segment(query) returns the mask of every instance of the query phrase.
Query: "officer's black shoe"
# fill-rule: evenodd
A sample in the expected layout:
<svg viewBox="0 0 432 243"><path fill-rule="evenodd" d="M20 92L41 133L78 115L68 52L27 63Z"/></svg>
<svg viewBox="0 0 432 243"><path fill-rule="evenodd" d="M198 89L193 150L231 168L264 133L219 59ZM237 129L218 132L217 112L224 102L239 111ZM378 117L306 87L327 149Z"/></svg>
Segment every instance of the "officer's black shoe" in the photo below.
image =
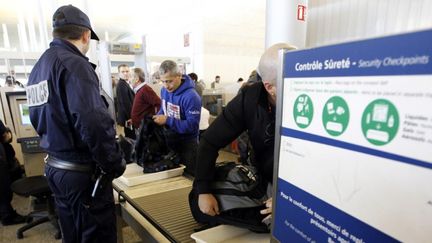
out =
<svg viewBox="0 0 432 243"><path fill-rule="evenodd" d="M5 217L1 220L1 222L3 226L19 224L27 222L26 221L26 217L19 214L15 211L14 210L11 214Z"/></svg>

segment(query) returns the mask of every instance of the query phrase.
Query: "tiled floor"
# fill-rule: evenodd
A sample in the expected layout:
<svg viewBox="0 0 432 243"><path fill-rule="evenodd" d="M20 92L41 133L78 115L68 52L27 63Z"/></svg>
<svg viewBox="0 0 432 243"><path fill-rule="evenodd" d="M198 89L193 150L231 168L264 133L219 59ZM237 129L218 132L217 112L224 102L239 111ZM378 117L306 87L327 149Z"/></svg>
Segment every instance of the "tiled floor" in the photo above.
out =
<svg viewBox="0 0 432 243"><path fill-rule="evenodd" d="M33 242L31 243L40 242L62 242L59 240L55 240L54 235L55 231L53 226L49 223L45 223L31 229L24 233L24 238L19 241L16 237L16 230L25 224L14 225L12 226L0 226L0 242L21 242ZM28 213L30 206L29 199L27 198L14 195L14 198L12 204L15 209L21 214L24 215Z"/></svg>
<svg viewBox="0 0 432 243"><path fill-rule="evenodd" d="M0 243L10 243L14 242L21 243L44 243L61 242L61 240L55 240L54 236L55 230L53 226L49 223L44 223L29 230L24 233L24 238L19 241L16 237L16 230L25 224L14 225L12 226L4 226L0 225ZM24 215L28 213L30 205L29 203L29 199L15 195L12 203L14 207L20 214ZM123 227L123 237L124 243L140 242L139 236L129 227Z"/></svg>
<svg viewBox="0 0 432 243"><path fill-rule="evenodd" d="M24 238L20 240L16 239L16 230L24 224L9 226L4 226L0 225L0 243L11 243L15 242L24 243L42 243L61 242L61 240L55 240L54 237L55 230L50 223L45 223L31 229L24 233ZM26 215L29 211L30 205L29 200L30 199L14 195L14 198L12 204L19 214ZM136 233L129 227L123 227L123 240L125 243L140 242L140 239ZM237 155L228 152L222 151L219 154L218 161L225 161L229 160L233 161L237 161Z"/></svg>

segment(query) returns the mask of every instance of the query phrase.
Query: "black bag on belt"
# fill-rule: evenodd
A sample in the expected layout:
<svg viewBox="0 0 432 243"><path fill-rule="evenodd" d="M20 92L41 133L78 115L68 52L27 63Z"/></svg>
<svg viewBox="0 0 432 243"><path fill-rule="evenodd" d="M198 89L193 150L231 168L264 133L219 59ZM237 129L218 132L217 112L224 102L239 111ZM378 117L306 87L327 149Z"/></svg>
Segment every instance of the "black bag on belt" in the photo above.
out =
<svg viewBox="0 0 432 243"><path fill-rule="evenodd" d="M164 131L165 127L156 124L151 117L145 117L141 123L139 130L139 134L136 141L135 148L135 152L137 164L142 165L144 173L150 173L162 171L179 167L180 160L180 156L168 147L165 136Z"/></svg>
<svg viewBox="0 0 432 243"><path fill-rule="evenodd" d="M194 188L189 195L189 202L192 214L196 221L201 223L208 224L210 227L222 224L234 225L239 227L246 228L255 232L266 233L270 232L268 226L261 221L267 216L263 215L259 211L265 208L263 202L268 199L267 190L267 186L261 180L255 168L250 165L244 165L233 162L224 162L216 164L214 181L211 186L213 194L218 202L220 214L215 216L210 216L201 212L198 205L198 194Z"/></svg>

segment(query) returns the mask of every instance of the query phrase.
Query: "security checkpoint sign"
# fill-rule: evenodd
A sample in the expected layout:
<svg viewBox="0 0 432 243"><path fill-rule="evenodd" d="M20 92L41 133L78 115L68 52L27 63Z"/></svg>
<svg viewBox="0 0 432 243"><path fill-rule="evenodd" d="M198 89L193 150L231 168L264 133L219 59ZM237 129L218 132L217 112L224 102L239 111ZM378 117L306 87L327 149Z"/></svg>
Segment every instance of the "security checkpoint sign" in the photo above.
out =
<svg viewBox="0 0 432 243"><path fill-rule="evenodd" d="M291 52L284 54L283 75L283 98L278 109L282 109L281 126L279 137L278 177L276 187L273 236L281 242L430 242L432 238L432 151L432 102L432 30L418 32Z"/></svg>

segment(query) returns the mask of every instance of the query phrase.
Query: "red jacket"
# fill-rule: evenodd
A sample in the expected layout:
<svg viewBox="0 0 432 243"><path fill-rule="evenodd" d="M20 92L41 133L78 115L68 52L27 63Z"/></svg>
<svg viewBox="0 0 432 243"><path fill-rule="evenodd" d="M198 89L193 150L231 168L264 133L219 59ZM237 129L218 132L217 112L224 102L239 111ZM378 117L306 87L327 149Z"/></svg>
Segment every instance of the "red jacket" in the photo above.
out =
<svg viewBox="0 0 432 243"><path fill-rule="evenodd" d="M145 116L151 116L157 113L160 108L161 102L160 98L157 95L152 88L146 84L140 88L135 95L132 108L131 115L132 123L135 128L139 127L142 120Z"/></svg>

